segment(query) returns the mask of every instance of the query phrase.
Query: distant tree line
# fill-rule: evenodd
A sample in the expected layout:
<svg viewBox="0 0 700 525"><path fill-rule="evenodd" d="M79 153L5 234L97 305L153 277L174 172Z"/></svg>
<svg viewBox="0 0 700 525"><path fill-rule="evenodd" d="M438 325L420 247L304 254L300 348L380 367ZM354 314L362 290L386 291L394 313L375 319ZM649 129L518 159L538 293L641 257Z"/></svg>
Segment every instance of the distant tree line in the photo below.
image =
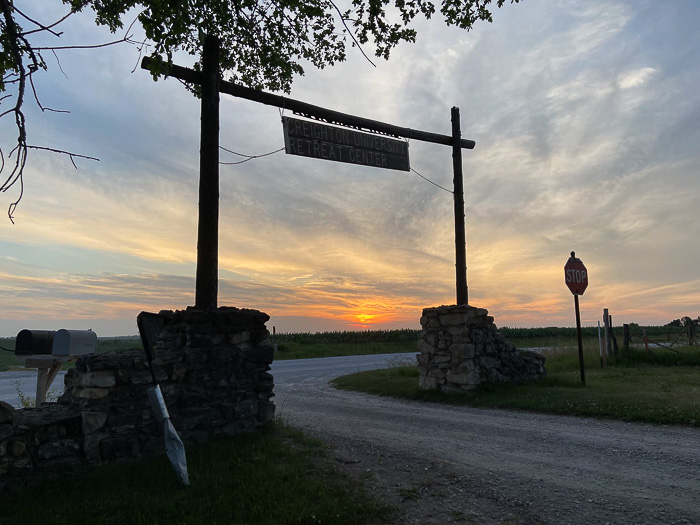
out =
<svg viewBox="0 0 700 525"><path fill-rule="evenodd" d="M682 318L676 319L665 325L666 326L683 327L687 327L692 325L696 326L700 325L700 315L695 320L688 316L683 316Z"/></svg>

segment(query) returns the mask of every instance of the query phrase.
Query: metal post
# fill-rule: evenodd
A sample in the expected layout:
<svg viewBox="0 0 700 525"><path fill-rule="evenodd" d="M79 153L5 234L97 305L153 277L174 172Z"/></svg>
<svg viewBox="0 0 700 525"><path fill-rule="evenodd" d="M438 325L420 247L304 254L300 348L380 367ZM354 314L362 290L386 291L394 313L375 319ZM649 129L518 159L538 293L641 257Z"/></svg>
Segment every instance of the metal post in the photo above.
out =
<svg viewBox="0 0 700 525"><path fill-rule="evenodd" d="M583 386L585 386L585 377L583 356L582 341L581 325L580 320L580 312L578 295L574 295L575 309L577 331L578 347L579 354L580 374L581 381Z"/></svg>
<svg viewBox="0 0 700 525"><path fill-rule="evenodd" d="M456 305L468 305L467 269L466 264L466 244L465 221L461 143L460 112L458 107L452 107L451 112L453 151L453 166L454 176L453 181L454 191L453 195L454 199L455 233L456 261Z"/></svg>
<svg viewBox="0 0 700 525"><path fill-rule="evenodd" d="M218 38L208 34L205 39L202 58L201 128L200 159L199 210L195 306L201 309L213 309L217 307L218 284L218 234L219 212L219 54L220 44Z"/></svg>

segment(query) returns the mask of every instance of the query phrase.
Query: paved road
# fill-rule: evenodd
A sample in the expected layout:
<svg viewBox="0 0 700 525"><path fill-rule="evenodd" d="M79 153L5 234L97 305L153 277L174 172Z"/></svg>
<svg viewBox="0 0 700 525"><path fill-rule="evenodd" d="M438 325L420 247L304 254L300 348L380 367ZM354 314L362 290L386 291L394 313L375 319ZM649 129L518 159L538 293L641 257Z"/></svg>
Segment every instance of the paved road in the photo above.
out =
<svg viewBox="0 0 700 525"><path fill-rule="evenodd" d="M37 371L17 371L15 372L0 372L0 400L9 403L16 408L20 406L18 390L27 396L34 398L36 394ZM57 375L48 392L49 397L59 395L63 392L63 387L65 371L61 371Z"/></svg>
<svg viewBox="0 0 700 525"><path fill-rule="evenodd" d="M280 385L285 384L289 388L293 389L306 384L315 384L326 382L333 378L358 371L376 369L386 366L390 361L398 359L415 359L415 354L383 354L381 355L353 356L334 358L279 361L274 363L272 372L276 377L276 383ZM17 393L17 386L26 395L34 397L36 390L37 371L17 371L15 372L0 372L0 400L7 402L16 407L20 405ZM58 393L62 393L65 371L61 371L57 375L49 391Z"/></svg>

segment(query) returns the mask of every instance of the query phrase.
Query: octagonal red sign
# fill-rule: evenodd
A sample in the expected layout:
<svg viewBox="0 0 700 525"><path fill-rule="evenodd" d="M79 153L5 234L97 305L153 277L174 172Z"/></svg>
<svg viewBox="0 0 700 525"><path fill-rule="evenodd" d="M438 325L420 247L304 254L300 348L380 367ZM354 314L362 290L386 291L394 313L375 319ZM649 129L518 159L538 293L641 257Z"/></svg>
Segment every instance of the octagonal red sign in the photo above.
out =
<svg viewBox="0 0 700 525"><path fill-rule="evenodd" d="M588 273L586 267L580 259L575 257L575 252L571 252L571 256L568 260L564 267L565 273L565 283L573 295L583 295L588 285Z"/></svg>

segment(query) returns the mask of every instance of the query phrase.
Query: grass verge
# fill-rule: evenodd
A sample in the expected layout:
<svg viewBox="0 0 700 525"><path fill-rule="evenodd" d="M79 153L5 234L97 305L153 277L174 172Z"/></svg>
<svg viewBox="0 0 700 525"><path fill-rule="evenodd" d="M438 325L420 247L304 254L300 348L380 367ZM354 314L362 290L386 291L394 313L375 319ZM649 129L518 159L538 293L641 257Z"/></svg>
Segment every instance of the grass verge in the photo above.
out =
<svg viewBox="0 0 700 525"><path fill-rule="evenodd" d="M605 369L601 369L597 349L589 346L585 353L586 388L582 386L579 377L578 354L576 350L546 352L548 373L546 377L538 381L519 385L509 384L488 385L467 394L446 394L436 391L423 391L418 388L418 370L416 366L403 366L353 374L335 379L332 383L338 388L419 401L467 405L476 407L503 408L572 415L603 417L660 424L676 424L700 426L700 349L690 347L680 348L677 354L666 350L656 350L648 353L633 349L616 359L611 360Z"/></svg>
<svg viewBox="0 0 700 525"><path fill-rule="evenodd" d="M217 439L207 444L186 448L191 486L183 487L178 483L166 457L157 457L132 465L113 465L90 470L86 474L58 482L46 482L16 494L6 495L0 509L0 522L4 525L43 523L74 525L91 524L169 525L266 524L274 525L297 524L358 524L385 523L391 509L369 496L355 480L331 467L326 456L326 446L276 421L270 428L252 434Z"/></svg>

